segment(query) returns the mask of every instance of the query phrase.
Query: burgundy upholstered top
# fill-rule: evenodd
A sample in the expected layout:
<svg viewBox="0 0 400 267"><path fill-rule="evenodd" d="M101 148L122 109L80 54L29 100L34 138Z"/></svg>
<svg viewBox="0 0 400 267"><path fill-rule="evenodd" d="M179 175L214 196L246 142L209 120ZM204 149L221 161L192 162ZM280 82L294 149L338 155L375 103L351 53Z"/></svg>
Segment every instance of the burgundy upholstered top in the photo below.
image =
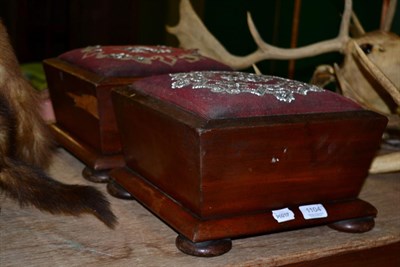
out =
<svg viewBox="0 0 400 267"><path fill-rule="evenodd" d="M359 110L363 109L352 101L338 94L304 83L278 77L239 72L211 71L178 73L148 77L137 81L132 85L132 89L172 104L207 119L238 118L272 115L280 115L337 112Z"/></svg>
<svg viewBox="0 0 400 267"><path fill-rule="evenodd" d="M72 50L61 55L58 58L102 76L107 77L139 77L169 73L189 71L212 70L232 70L228 66L215 60L202 56L195 50L187 50L164 46L88 46L90 47Z"/></svg>

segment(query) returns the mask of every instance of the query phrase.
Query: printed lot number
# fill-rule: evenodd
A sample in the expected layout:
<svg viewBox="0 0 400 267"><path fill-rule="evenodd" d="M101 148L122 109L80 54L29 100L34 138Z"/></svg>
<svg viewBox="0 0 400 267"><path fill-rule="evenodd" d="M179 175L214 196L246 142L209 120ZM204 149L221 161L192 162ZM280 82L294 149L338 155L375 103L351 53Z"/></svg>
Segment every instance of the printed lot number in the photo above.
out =
<svg viewBox="0 0 400 267"><path fill-rule="evenodd" d="M308 220L309 219L313 219L324 218L328 217L327 211L326 210L322 204L311 204L313 205L309 205L299 206L300 211L302 212L304 219Z"/></svg>
<svg viewBox="0 0 400 267"><path fill-rule="evenodd" d="M279 223L288 221L293 220L295 219L294 214L290 209L286 208L278 210L274 210L273 209L272 214L275 220Z"/></svg>

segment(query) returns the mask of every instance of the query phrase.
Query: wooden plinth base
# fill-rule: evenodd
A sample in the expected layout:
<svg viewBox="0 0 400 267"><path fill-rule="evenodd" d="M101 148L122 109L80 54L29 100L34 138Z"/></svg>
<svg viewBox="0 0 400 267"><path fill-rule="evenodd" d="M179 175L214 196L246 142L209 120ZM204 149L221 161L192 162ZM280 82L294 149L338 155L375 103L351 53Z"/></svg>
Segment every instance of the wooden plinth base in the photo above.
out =
<svg viewBox="0 0 400 267"><path fill-rule="evenodd" d="M88 180L97 183L102 182L100 183L108 182L109 178L108 173L111 168L121 167L125 165L123 157L121 154L105 155L95 150L88 145L82 142L76 137L66 131L56 124L50 125L50 129L57 143L71 153L85 164L86 164L86 168L82 172L83 177Z"/></svg>
<svg viewBox="0 0 400 267"><path fill-rule="evenodd" d="M107 183L109 180L109 170L94 170L86 166L83 170L82 172L82 176L87 180L97 183Z"/></svg>
<svg viewBox="0 0 400 267"><path fill-rule="evenodd" d="M107 185L107 190L109 194L120 199L131 200L135 198L127 191L121 186L118 184L112 179L110 179Z"/></svg>
<svg viewBox="0 0 400 267"><path fill-rule="evenodd" d="M194 256L205 257L210 257L219 256L231 250L232 246L232 241L229 239L214 240L194 243L181 235L178 235L176 239L176 245L178 249L186 254Z"/></svg>
<svg viewBox="0 0 400 267"><path fill-rule="evenodd" d="M328 225L329 227L338 231L352 233L363 233L372 230L375 225L375 221L374 218L370 217L367 217L363 218L358 218L340 221L332 223Z"/></svg>
<svg viewBox="0 0 400 267"><path fill-rule="evenodd" d="M233 216L213 218L209 219L199 217L171 197L166 194L157 187L139 175L128 168L114 168L110 173L110 177L125 189L137 200L172 227L182 236L186 239L180 237L176 244L180 250L191 255L202 256L213 256L217 252L203 253L207 255L196 255L208 250L207 246L213 247L217 246L215 242L207 243L202 243L212 240L223 240L241 236L261 234L303 228L320 225L328 225L336 230L350 232L363 232L372 229L377 211L371 204L357 198L349 200L335 201L321 201L317 204L321 204L326 209L328 216L323 218L311 219L305 219L299 208L303 203L296 205L292 205L285 207L276 207L276 209L267 209L249 214L240 214ZM294 212L294 219L279 223L272 215L272 211L283 208L287 208ZM229 251L225 243L223 250ZM213 251L216 249L209 249Z"/></svg>

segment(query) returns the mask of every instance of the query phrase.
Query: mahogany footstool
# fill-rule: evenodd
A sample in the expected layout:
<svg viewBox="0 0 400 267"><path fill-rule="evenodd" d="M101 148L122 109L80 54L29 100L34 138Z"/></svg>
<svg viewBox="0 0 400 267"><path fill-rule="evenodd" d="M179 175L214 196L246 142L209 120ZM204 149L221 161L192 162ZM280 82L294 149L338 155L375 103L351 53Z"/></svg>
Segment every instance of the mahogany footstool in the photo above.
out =
<svg viewBox="0 0 400 267"><path fill-rule="evenodd" d="M358 196L368 172L370 164L378 148L387 120L384 116L363 109L352 101L332 92L303 83L276 77L237 72L213 71L199 71L155 76L139 80L128 86L114 90L112 96L118 127L120 131L126 165L110 171L110 178L166 223L178 232L176 246L187 254L199 256L217 256L229 251L232 245L230 238L281 231L318 225L328 225L336 230L350 232L364 232L373 228L377 210L370 204L362 200Z"/></svg>
<svg viewBox="0 0 400 267"><path fill-rule="evenodd" d="M54 58L44 60L44 67L56 119L56 123L51 126L57 142L86 164L83 174L85 178L95 182L103 182L108 181L108 169L125 165L121 154L121 145L112 107L111 94L112 88L128 84L143 77L160 74L196 70L231 70L227 66L209 58L202 56L195 50L185 50L177 48L162 46L93 46L72 50Z"/></svg>

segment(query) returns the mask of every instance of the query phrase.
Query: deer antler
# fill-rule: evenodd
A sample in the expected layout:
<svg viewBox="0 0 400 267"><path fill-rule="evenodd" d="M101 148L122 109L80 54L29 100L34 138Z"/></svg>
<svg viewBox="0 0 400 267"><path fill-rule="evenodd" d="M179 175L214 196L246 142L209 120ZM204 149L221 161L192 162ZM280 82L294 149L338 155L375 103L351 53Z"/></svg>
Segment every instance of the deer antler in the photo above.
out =
<svg viewBox="0 0 400 267"><path fill-rule="evenodd" d="M397 2L397 0L385 0L383 3L382 13L381 20L382 18L380 29L382 31L388 32L390 30L395 13Z"/></svg>
<svg viewBox="0 0 400 267"><path fill-rule="evenodd" d="M374 159L370 167L369 172L372 173L379 173L390 172L399 171L400 153L400 152L391 152L393 153L382 155L380 155L375 158Z"/></svg>
<svg viewBox="0 0 400 267"><path fill-rule="evenodd" d="M190 49L197 48L204 55L220 61L230 66L234 69L243 69L251 66L257 62L268 59L278 59L283 60L292 59L296 59L314 56L324 53L331 52L343 52L346 44L350 38L348 32L352 9L352 0L346 0L345 7L338 36L336 38L297 48L280 48L266 43L261 37L255 26L250 13L247 13L247 20L249 28L254 40L258 47L256 51L246 56L238 56L230 54L222 45L207 29L194 11L189 0L181 0L180 5L180 21L175 27L167 27L168 32L177 36L182 47Z"/></svg>

